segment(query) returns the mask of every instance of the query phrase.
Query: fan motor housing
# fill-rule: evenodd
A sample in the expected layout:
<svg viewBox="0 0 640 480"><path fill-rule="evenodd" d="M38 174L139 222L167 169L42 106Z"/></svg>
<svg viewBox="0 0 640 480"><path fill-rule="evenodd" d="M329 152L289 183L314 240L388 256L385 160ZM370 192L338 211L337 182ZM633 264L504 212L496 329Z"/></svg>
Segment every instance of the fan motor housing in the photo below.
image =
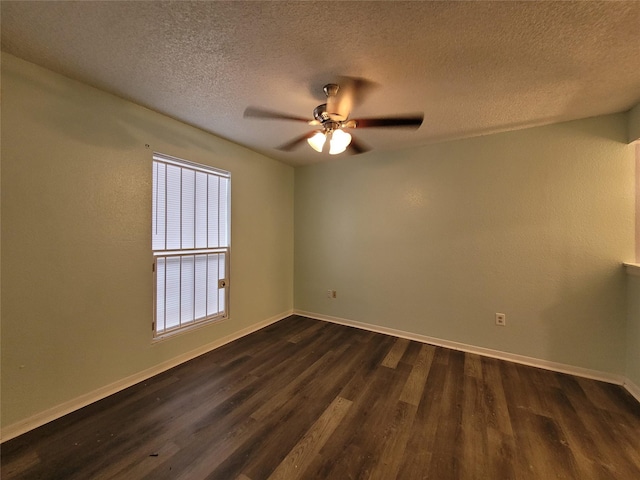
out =
<svg viewBox="0 0 640 480"><path fill-rule="evenodd" d="M315 108L313 112L314 118L319 122L320 122L326 133L327 132L332 131L341 128L341 123L334 120L326 110L326 104L322 104Z"/></svg>
<svg viewBox="0 0 640 480"><path fill-rule="evenodd" d="M318 106L313 110L313 115L315 119L321 123L324 123L331 120L330 116L327 112L327 104L323 104Z"/></svg>
<svg viewBox="0 0 640 480"><path fill-rule="evenodd" d="M316 120L321 123L326 130L334 130L340 128L341 124L340 119L336 118L338 116L334 114L333 116L327 112L327 104L323 104L316 107L313 111L313 115Z"/></svg>

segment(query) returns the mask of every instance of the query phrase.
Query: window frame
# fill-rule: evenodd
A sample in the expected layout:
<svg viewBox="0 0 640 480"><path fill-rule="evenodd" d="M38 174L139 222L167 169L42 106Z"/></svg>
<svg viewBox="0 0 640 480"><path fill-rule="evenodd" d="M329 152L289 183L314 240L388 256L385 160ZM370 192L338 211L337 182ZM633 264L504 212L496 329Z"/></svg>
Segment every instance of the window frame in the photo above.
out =
<svg viewBox="0 0 640 480"><path fill-rule="evenodd" d="M153 269L153 304L152 341L159 341L212 323L221 321L229 318L230 302L230 287L231 225L231 172L171 156L153 151L152 160L152 241ZM225 205L217 204L217 217L225 209L225 230L226 246L220 244L220 235L218 230L218 246L210 248L208 237L206 247L197 247L195 237L193 248L186 248L181 243L181 248L168 248L167 224L166 169L165 171L164 224L165 232L163 236L164 249L156 248L154 237L154 228L157 228L157 212L158 191L156 183L158 173L156 169L158 163L174 166L187 170L204 173L216 177L226 179ZM163 284L166 293L168 263L167 259L177 257L181 259L180 265L179 283L183 282L182 271L182 260L188 257L193 257L194 280L194 291L197 287L195 278L196 258L205 255L216 255L218 263L222 254L224 260L223 277L219 268L217 278L217 289L209 283L208 258L205 259L207 270L205 284L205 295L208 303L210 288L216 289L218 303L222 298L223 308L209 315L207 302L205 317L196 317L194 308L193 320L182 322L183 297L180 291L177 309L180 311L177 325L166 327L166 314L168 302L164 293L163 310L165 314L161 323L158 318L158 307L159 295L158 288L159 260L164 259L164 277ZM180 220L180 229L183 228L183 218L181 205ZM209 206L207 203L204 210L209 218ZM196 195L194 189L194 211L196 208ZM165 328L157 329L163 321ZM183 202L181 182L181 200ZM223 290L222 297L219 290ZM194 230L196 221L194 217Z"/></svg>

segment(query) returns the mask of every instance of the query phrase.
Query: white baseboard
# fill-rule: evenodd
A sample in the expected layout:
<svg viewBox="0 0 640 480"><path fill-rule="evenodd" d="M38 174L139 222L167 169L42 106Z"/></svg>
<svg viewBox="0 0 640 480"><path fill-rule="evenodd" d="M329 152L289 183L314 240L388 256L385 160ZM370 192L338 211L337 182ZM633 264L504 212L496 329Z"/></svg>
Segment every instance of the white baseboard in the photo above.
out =
<svg viewBox="0 0 640 480"><path fill-rule="evenodd" d="M640 402L640 389L623 376L545 360L471 345L436 338L390 328L360 322L356 321L298 310L294 310L294 314L306 317L389 335L456 350L480 355L553 371L606 382L623 386Z"/></svg>
<svg viewBox="0 0 640 480"><path fill-rule="evenodd" d="M272 317L209 343L147 369L75 398L3 428L0 432L0 441L4 442L95 402L136 384L233 341L279 321L291 315L293 311L288 311Z"/></svg>
<svg viewBox="0 0 640 480"><path fill-rule="evenodd" d="M628 379L625 379L625 381L623 385L630 394L635 397L635 398L639 403L640 401L640 387L636 385Z"/></svg>

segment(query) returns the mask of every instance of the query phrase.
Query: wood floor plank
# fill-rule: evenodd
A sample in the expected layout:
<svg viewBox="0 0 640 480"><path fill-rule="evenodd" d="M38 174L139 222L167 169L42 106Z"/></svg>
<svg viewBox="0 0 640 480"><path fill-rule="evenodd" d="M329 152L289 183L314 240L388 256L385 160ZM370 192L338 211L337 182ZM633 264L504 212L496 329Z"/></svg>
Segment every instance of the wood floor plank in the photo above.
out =
<svg viewBox="0 0 640 480"><path fill-rule="evenodd" d="M60 473L64 474L67 465L75 461L92 464L93 453L86 447L94 445L109 449L120 444L120 437L114 434L121 425L133 424L138 410L149 404L149 396L155 399L160 392L175 385L177 378L170 371L158 376L154 382L143 382L117 395L118 401L111 397L86 407L38 429L41 440L38 443L38 456L46 466L58 462L63 465ZM15 454L32 449L30 435L26 434L2 445L3 459L9 447ZM85 418L91 418L91 422L87 422ZM98 444L97 440L106 440ZM105 406L99 409L98 404Z"/></svg>
<svg viewBox="0 0 640 480"><path fill-rule="evenodd" d="M465 355L464 370L464 374L475 378L482 379L482 357L475 354L468 353Z"/></svg>
<svg viewBox="0 0 640 480"><path fill-rule="evenodd" d="M288 337L288 341L292 343L299 343L302 339L311 337L314 335L325 326L321 323L318 323L311 325L304 329Z"/></svg>
<svg viewBox="0 0 640 480"><path fill-rule="evenodd" d="M435 478L461 478L462 446L461 442L463 429L462 418L463 379L464 373L464 354L460 352L449 352L449 363L445 380L443 386L442 399L435 437L437 438L433 445L432 455L429 470Z"/></svg>
<svg viewBox="0 0 640 480"><path fill-rule="evenodd" d="M134 455L138 458L146 458L150 453L147 449L152 446L152 451L163 451L166 443L174 441L180 442L183 437L190 438L204 417L218 411L225 413L230 404L238 408L243 400L250 397L260 385L259 381L265 382L269 379L258 380L250 375L234 376L234 381L212 391L199 385L190 388L188 393L199 396L200 402L195 402L192 395L182 395L175 398L170 397L161 402L159 397L155 399L163 406L154 409L152 414L148 414L143 422L131 426L127 425L118 427L121 437L128 439L112 449L117 458L125 458ZM108 458L100 462L93 462L98 470L109 469L112 463ZM97 473L92 471L82 471L88 477L94 477ZM142 426L142 433L134 436L129 429L140 430ZM172 420L168 425L165 419L170 416ZM198 382L203 385L210 385L207 383ZM234 418L228 415L227 420ZM177 423L180 427L176 428Z"/></svg>
<svg viewBox="0 0 640 480"><path fill-rule="evenodd" d="M399 400L418 407L431 365L435 351L435 347L425 344L423 344L402 392Z"/></svg>
<svg viewBox="0 0 640 480"><path fill-rule="evenodd" d="M602 463L597 442L592 432L590 432L580 419L566 395L561 389L555 389L554 394L553 411L553 418L557 419L559 425L576 460L579 478L587 478L597 480L609 480L614 479L613 473Z"/></svg>
<svg viewBox="0 0 640 480"><path fill-rule="evenodd" d="M183 471L183 478L198 477L203 478L218 469L228 469L235 466L237 452L242 451L256 439L265 436L266 427L251 417L251 413L260 408L264 403L263 392L268 384L277 389L285 386L289 382L313 367L322 368L323 361L327 361L336 353L329 350L320 352L316 348L319 343L309 342L310 351L299 356L299 362L290 362L287 358L281 362L279 376L271 372L260 377L260 383L243 392L236 398L229 399L223 410L215 412L215 416L204 422L204 427L194 435L190 434L186 439L184 450L190 453L172 462L172 470ZM165 466L161 466L150 475L150 479L168 472ZM228 435L221 437L216 433L220 431L229 431ZM232 478L225 474L219 478ZM340 332L334 332L334 336L340 335ZM345 345L339 348L346 349Z"/></svg>
<svg viewBox="0 0 640 480"><path fill-rule="evenodd" d="M350 391L349 385L354 379L353 371L362 367L366 373L373 360L363 364L362 357L370 358L370 354L368 350L356 348L353 353L354 346L349 344L347 349L340 356L335 358L334 374L328 379L320 376L318 380L304 383L304 389L300 391L287 402L286 407L290 409L299 409L300 404L299 397L305 398L304 411L295 413L301 421L284 425L271 417L265 419L273 424L273 428L280 432L283 438L278 453L265 451L264 455L270 458L261 459L262 453L258 455L248 463L248 469L246 473L253 478L266 478L271 466L275 469L277 465L276 461L277 457L284 457L288 452L286 445L292 448L291 442L294 442L303 435L316 418L314 411L319 415L336 396L344 397L343 392ZM387 344L385 337L377 337L381 343Z"/></svg>
<svg viewBox="0 0 640 480"><path fill-rule="evenodd" d="M545 393L546 387L537 385L535 382L536 376L531 372L532 368L513 363L504 362L500 364L501 366L501 372L504 389L512 394L510 399L517 403L519 408L528 410L539 415L548 415L548 409L545 403Z"/></svg>
<svg viewBox="0 0 640 480"><path fill-rule="evenodd" d="M388 354L382 362L382 366L390 368L395 369L398 363L402 357L409 344L409 340L402 338L398 338L395 342L392 348Z"/></svg>
<svg viewBox="0 0 640 480"><path fill-rule="evenodd" d="M269 480L296 480L304 477L304 472L315 456L327 441L335 429L340 423L351 406L352 402L341 397L337 397L279 465L273 473L269 476Z"/></svg>
<svg viewBox="0 0 640 480"><path fill-rule="evenodd" d="M393 339L389 337L379 335L358 353L355 350L353 355L358 357L353 365L353 373L349 381L340 393L342 397L352 400L360 396L369 384L371 378L377 374L379 370L380 363L386 355L390 345L392 344Z"/></svg>
<svg viewBox="0 0 640 480"><path fill-rule="evenodd" d="M379 458L386 429L393 420L394 407L409 374L409 364L399 364L395 370L383 367L377 362L372 370L373 361L364 365L360 364L368 380L360 385L358 373L353 374L350 383L346 385L342 392L352 392L351 383L363 386L353 395L353 405L339 428L335 432L331 442L322 449L320 458L307 471L315 472L316 478L367 478ZM377 354L384 353L384 350L378 350Z"/></svg>
<svg viewBox="0 0 640 480"><path fill-rule="evenodd" d="M386 356L390 343L383 337L378 337L379 344L376 349L360 351L358 355L359 359L351 367L352 372L351 377L340 393L341 397L352 399L352 407L344 418L342 423L334 433L330 442L326 444L307 471L309 478L331 478L338 475L342 478L359 478L363 470L362 466L375 460L372 454L367 452L366 448L361 446L370 431L370 422L378 421L378 411L384 411L386 405L379 405L385 396L380 393L390 386L390 380L405 370L401 366L400 371L380 367L380 361Z"/></svg>
<svg viewBox="0 0 640 480"><path fill-rule="evenodd" d="M483 392L484 398L484 407L485 415L484 420L486 425L509 437L513 437L513 431L509 415L508 406L500 366L502 362L498 360L490 358L483 358L481 363L483 372L484 386Z"/></svg>
<svg viewBox="0 0 640 480"><path fill-rule="evenodd" d="M321 374L332 360L340 352L329 351L322 357L315 362L306 370L302 372L283 388L281 389L266 402L261 405L258 409L251 414L251 417L258 421L262 421L276 409L283 405L311 379ZM347 349L345 345L339 350L343 351Z"/></svg>
<svg viewBox="0 0 640 480"><path fill-rule="evenodd" d="M148 447L142 447L138 455L127 455L115 461L112 461L92 474L92 480L108 480L122 478L142 478L147 475L156 468L159 458L165 458L170 457L177 453L180 449L178 445L170 441L164 443L156 450L152 450L150 454Z"/></svg>
<svg viewBox="0 0 640 480"><path fill-rule="evenodd" d="M524 478L534 479L545 478L560 478L571 479L578 478L578 472L575 459L556 423L548 417L524 410L513 414L513 422L516 426L516 443L526 448L518 448L518 457L519 463L522 467L522 472L528 473ZM544 442L539 441L544 438Z"/></svg>
<svg viewBox="0 0 640 480"><path fill-rule="evenodd" d="M441 439L437 435L439 421L444 409L444 403L450 400L443 395L447 375L448 351L438 348L435 353L420 403L414 421L404 457L397 478L402 479L416 479L423 478L429 474L435 444Z"/></svg>
<svg viewBox="0 0 640 480"><path fill-rule="evenodd" d="M625 407L620 404L619 400L611 395L607 384L604 383L582 378L576 378L576 380L589 399L589 400L596 408L607 411L622 413L625 411Z"/></svg>
<svg viewBox="0 0 640 480"><path fill-rule="evenodd" d="M477 479L487 478L509 480L519 479L518 473L515 464L517 446L513 437L491 427L487 427L487 458L485 459L486 473L482 472L469 478L479 478Z"/></svg>
<svg viewBox="0 0 640 480"><path fill-rule="evenodd" d="M636 441L640 436L640 427L637 421L640 417L640 405L636 403L626 411L632 434L630 436L622 435L617 422L612 422L606 411L596 406L582 387L582 379L566 376L563 386L568 399L586 430L590 432L596 444L596 455L592 455L604 468L612 473L615 478L640 478L640 465L633 459L634 455L630 456L626 453L629 449L634 452L640 451ZM610 385L609 387L615 390L616 386ZM595 436L592 432L598 432Z"/></svg>
<svg viewBox="0 0 640 480"><path fill-rule="evenodd" d="M190 442L183 442L179 453L166 459L142 478L150 480L174 479L179 480L201 479L209 477L210 473L236 452L243 443L251 439L258 430L258 424L251 418L245 418L243 422L237 425L223 436L218 436L215 428L207 428ZM204 441L207 437L210 441Z"/></svg>
<svg viewBox="0 0 640 480"><path fill-rule="evenodd" d="M409 341L408 345L401 357L398 363L403 363L407 365L412 368L415 364L418 359L423 344L415 341Z"/></svg>
<svg viewBox="0 0 640 480"><path fill-rule="evenodd" d="M376 373L376 380L387 388L383 389L368 389L364 392L362 397L356 399L361 408L366 402L367 406L363 410L364 415L357 420L351 417L349 425L350 434L348 442L357 445L361 451L367 453L358 459L358 466L355 478L369 478L373 473L381 461L386 461L383 456L385 445L394 430L394 424L397 420L396 408L400 394L409 374L408 368L398 366L396 370L391 370L385 367L380 367ZM330 474L330 478L339 478L341 471L334 467ZM342 465L355 459L342 458Z"/></svg>
<svg viewBox="0 0 640 480"><path fill-rule="evenodd" d="M508 410L508 406L500 373L500 361L490 358L481 358L482 375L481 404L478 408L482 424L486 431L486 457L483 461L487 476L491 478L512 479L517 478L513 465L515 456L516 446Z"/></svg>
<svg viewBox="0 0 640 480"><path fill-rule="evenodd" d="M483 382L477 377L481 372L480 365L476 365L473 371L473 375L469 373L467 358L465 355L465 364L463 380L462 416L461 420L463 426L461 440L461 453L462 457L461 466L461 478L476 478L479 472L483 472L490 476L488 461L491 457L488 442L488 434L485 417Z"/></svg>
<svg viewBox="0 0 640 480"><path fill-rule="evenodd" d="M265 480L272 478L300 478L306 480L341 480L377 478L387 480L451 479L462 480L545 480L553 478L588 480L640 480L640 404L621 387L511 363L294 315L1 445L1 479L127 480L200 479L225 480Z"/></svg>
<svg viewBox="0 0 640 480"><path fill-rule="evenodd" d="M411 433L411 427L413 423L417 409L417 404L412 404L401 401L397 401L393 421L389 423L384 434L383 448L369 476L369 480L384 480L397 478L397 475L404 457L404 453Z"/></svg>
<svg viewBox="0 0 640 480"><path fill-rule="evenodd" d="M17 478L23 475L26 471L35 467L40 463L40 459L36 451L27 451L26 452L16 455L8 462L3 464L2 473L9 478Z"/></svg>

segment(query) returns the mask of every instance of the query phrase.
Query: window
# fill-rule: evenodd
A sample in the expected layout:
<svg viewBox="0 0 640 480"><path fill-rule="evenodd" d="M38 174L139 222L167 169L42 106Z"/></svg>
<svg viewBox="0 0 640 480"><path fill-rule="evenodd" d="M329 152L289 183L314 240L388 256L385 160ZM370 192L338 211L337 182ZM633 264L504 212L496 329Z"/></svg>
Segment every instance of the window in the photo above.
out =
<svg viewBox="0 0 640 480"><path fill-rule="evenodd" d="M178 332L206 322L228 317L229 281L230 217L230 173L158 154L153 155L152 221L152 247L154 258L155 291L153 332L156 338Z"/></svg>

